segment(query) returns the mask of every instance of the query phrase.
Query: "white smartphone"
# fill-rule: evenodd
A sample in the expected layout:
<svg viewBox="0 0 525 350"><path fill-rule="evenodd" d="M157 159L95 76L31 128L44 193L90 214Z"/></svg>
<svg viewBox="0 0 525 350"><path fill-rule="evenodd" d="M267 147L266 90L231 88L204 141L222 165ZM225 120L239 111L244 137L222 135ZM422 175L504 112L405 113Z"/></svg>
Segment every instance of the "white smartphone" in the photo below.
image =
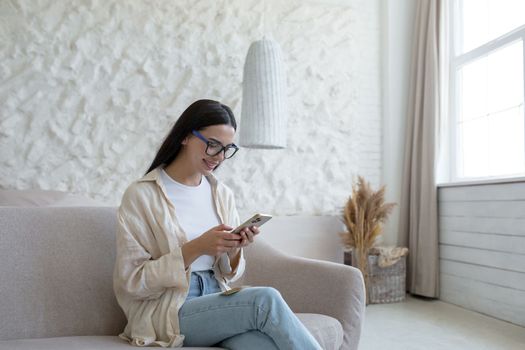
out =
<svg viewBox="0 0 525 350"><path fill-rule="evenodd" d="M258 213L253 216L242 224L233 230L231 233L238 234L243 228L253 226L259 227L261 226L272 218L272 216L271 215L263 214Z"/></svg>

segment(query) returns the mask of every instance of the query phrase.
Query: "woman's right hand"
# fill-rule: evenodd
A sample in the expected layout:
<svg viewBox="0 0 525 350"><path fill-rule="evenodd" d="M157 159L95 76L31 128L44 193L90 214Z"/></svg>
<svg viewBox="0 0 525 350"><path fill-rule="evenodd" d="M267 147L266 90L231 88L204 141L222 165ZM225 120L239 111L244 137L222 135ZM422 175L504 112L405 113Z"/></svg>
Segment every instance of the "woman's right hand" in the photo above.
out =
<svg viewBox="0 0 525 350"><path fill-rule="evenodd" d="M228 252L240 246L241 242L241 236L230 233L233 228L222 223L221 225L214 227L207 231L197 238L187 242L181 247L185 266L187 269L198 257L205 255L218 256L226 252Z"/></svg>
<svg viewBox="0 0 525 350"><path fill-rule="evenodd" d="M202 255L218 256L236 248L240 246L241 240L240 235L229 233L234 228L224 224L221 224L207 231L194 240L198 242Z"/></svg>

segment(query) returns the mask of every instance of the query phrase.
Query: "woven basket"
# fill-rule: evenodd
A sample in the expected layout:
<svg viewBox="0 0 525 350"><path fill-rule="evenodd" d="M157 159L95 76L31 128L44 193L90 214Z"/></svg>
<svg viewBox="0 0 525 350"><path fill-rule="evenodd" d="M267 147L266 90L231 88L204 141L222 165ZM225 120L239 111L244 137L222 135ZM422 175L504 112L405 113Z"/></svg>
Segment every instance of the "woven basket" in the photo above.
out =
<svg viewBox="0 0 525 350"><path fill-rule="evenodd" d="M393 303L405 300L406 292L406 256L402 256L395 264L384 268L378 266L379 255L368 255L368 262L369 284L368 286L369 302L370 304ZM345 264L356 267L358 263L352 264L352 252L345 252Z"/></svg>

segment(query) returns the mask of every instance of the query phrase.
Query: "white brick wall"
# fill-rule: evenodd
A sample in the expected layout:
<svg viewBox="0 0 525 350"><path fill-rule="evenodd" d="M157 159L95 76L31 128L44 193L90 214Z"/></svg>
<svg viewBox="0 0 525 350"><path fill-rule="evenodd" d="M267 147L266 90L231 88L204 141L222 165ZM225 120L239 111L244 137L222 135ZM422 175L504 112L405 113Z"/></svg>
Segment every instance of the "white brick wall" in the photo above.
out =
<svg viewBox="0 0 525 350"><path fill-rule="evenodd" d="M116 205L128 184L143 174L168 130L185 107L198 98L218 99L232 107L240 123L242 68L249 43L261 37L262 2L254 0L156 0L103 0L40 1L14 0L0 2L0 160L0 188L21 189L35 188L74 191ZM308 215L337 214L349 194L352 176L360 174L379 185L381 170L380 21L379 0L350 0L344 5L275 0L265 2L265 30L281 44L287 65L290 115L287 150L277 151L245 149L218 171L218 175L235 190L241 214L261 211L285 215L301 214Z"/></svg>

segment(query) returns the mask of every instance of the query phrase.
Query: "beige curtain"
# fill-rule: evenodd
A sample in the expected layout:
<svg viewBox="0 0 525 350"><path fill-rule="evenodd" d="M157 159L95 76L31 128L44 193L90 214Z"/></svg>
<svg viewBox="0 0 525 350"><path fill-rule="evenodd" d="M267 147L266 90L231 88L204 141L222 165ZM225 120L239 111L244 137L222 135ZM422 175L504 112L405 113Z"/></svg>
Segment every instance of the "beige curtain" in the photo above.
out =
<svg viewBox="0 0 525 350"><path fill-rule="evenodd" d="M407 270L407 288L410 293L430 297L439 297L438 208L436 182L436 144L439 121L439 99L440 95L439 70L439 30L440 0L418 0L416 7L414 39L413 46L409 95L402 191L401 195L399 232L401 245L409 247L409 254Z"/></svg>

